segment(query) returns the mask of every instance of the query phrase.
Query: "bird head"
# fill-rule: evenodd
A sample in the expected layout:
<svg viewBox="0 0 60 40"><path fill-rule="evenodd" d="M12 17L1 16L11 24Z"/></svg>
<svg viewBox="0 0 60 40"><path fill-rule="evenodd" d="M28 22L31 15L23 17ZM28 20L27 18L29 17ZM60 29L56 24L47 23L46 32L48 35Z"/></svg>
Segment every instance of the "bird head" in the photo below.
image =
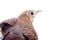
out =
<svg viewBox="0 0 60 40"><path fill-rule="evenodd" d="M30 18L31 21L33 21L33 20L37 14L38 13L42 11L40 10L37 11L33 10L27 10L23 12L20 16L26 17L25 16Z"/></svg>

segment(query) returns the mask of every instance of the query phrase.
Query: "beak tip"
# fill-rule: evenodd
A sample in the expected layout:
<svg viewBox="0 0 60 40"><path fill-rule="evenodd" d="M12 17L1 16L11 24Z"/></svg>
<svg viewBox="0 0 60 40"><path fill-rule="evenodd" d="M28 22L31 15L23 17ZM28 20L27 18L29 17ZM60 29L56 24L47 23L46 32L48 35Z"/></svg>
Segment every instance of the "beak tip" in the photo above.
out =
<svg viewBox="0 0 60 40"><path fill-rule="evenodd" d="M37 13L40 12L42 12L42 10L38 10Z"/></svg>

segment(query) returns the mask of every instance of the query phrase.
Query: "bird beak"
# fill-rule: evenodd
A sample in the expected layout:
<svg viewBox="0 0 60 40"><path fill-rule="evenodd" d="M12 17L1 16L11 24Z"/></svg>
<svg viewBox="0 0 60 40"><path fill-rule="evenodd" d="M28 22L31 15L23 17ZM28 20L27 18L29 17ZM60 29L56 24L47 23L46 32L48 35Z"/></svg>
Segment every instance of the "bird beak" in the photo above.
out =
<svg viewBox="0 0 60 40"><path fill-rule="evenodd" d="M39 10L35 12L37 12L38 13L43 11Z"/></svg>

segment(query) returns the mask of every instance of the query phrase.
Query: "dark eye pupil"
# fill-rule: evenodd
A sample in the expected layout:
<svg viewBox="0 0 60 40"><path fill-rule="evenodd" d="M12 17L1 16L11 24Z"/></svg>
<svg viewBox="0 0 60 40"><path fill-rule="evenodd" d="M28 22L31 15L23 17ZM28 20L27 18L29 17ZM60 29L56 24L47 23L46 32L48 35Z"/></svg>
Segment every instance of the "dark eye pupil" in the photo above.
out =
<svg viewBox="0 0 60 40"><path fill-rule="evenodd" d="M34 15L33 11L32 13L31 11L31 15Z"/></svg>

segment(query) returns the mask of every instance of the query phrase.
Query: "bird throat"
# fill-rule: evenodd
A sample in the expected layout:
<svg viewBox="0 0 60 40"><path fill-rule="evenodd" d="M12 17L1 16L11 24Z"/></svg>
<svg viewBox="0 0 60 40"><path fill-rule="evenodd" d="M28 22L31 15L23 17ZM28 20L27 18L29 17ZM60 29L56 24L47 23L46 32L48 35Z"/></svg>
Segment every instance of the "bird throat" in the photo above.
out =
<svg viewBox="0 0 60 40"><path fill-rule="evenodd" d="M33 17L29 16L25 14L21 15L20 14L19 18L25 18L30 21L33 22Z"/></svg>

